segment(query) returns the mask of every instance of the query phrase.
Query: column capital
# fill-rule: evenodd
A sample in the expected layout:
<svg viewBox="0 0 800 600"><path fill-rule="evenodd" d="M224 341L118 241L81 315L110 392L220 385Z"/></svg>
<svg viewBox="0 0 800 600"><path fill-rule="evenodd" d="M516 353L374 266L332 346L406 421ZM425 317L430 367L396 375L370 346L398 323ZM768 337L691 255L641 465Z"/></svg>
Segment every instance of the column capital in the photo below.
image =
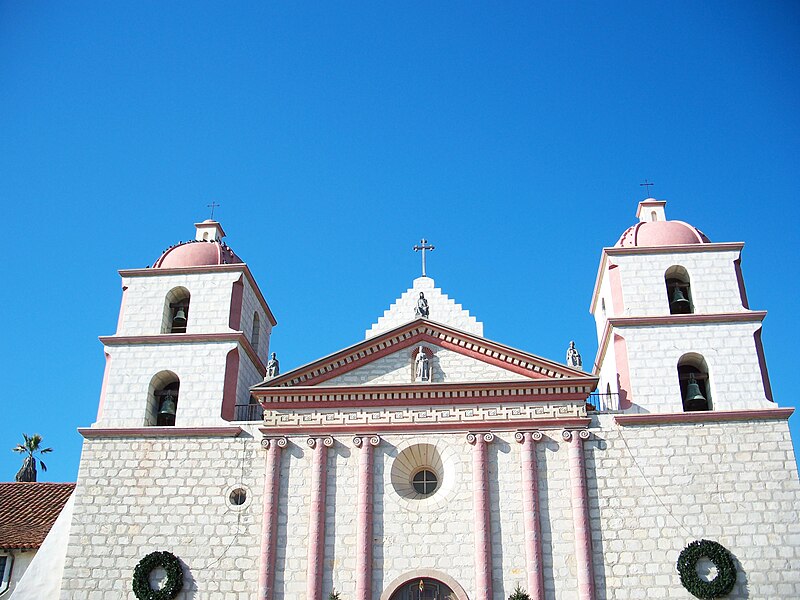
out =
<svg viewBox="0 0 800 600"><path fill-rule="evenodd" d="M490 432L486 432L482 433L481 432L475 433L471 432L466 435L466 440L469 444L474 445L481 440L488 444L494 440L494 434Z"/></svg>
<svg viewBox="0 0 800 600"><path fill-rule="evenodd" d="M334 444L334 438L330 436L325 436L327 437L319 438L311 437L307 438L307 443L310 448L314 449L320 440L324 446L328 448L332 447Z"/></svg>
<svg viewBox="0 0 800 600"><path fill-rule="evenodd" d="M585 429L577 430L568 430L566 429L562 431L561 436L564 441L571 441L575 435L581 440L585 440L589 439L590 435L589 431Z"/></svg>
<svg viewBox="0 0 800 600"><path fill-rule="evenodd" d="M530 438L533 442L537 442L543 440L543 435L541 431L535 430L530 431L517 431L514 435L515 441L521 444L524 444L526 439L526 434L529 434Z"/></svg>
<svg viewBox="0 0 800 600"><path fill-rule="evenodd" d="M269 438L271 437L264 436L261 441L261 445L264 449L268 449L270 446L270 444L274 442L278 447L283 448L287 446L288 442L287 438L282 436Z"/></svg>
<svg viewBox="0 0 800 600"><path fill-rule="evenodd" d="M370 436L357 436L353 437L353 443L356 447L361 448L363 444L367 441L371 446L375 447L379 445L381 441L380 435L375 434Z"/></svg>

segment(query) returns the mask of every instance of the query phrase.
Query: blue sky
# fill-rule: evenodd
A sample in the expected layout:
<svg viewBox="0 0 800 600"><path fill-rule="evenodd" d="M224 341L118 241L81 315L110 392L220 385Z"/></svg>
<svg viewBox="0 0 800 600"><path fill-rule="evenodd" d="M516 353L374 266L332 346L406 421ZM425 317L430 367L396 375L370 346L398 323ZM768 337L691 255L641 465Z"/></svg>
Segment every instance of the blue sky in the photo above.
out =
<svg viewBox="0 0 800 600"><path fill-rule="evenodd" d="M652 195L667 200L668 217L694 223L714 241L744 241L743 267L751 308L768 310L763 337L775 398L784 407L799 403L791 381L798 333L798 151L800 147L800 7L792 2L437 3L0 2L0 183L6 252L0 295L5 418L0 423L0 438L9 450L26 433L39 432L55 450L40 481L75 480L82 442L75 429L94 421L104 362L97 336L114 333L121 291L117 269L147 266L170 244L193 237L193 223L208 216L206 205L215 200L231 246L248 262L279 322L271 342L285 370L359 341L366 330L420 271L411 246L424 236L437 246L428 264L437 284L485 323L486 337L560 361L571 338L590 361L597 345L588 307L601 250L633 222L645 177L656 183ZM20 462L18 455L0 451L0 479L12 480ZM799 416L791 418L795 440L800 439Z"/></svg>

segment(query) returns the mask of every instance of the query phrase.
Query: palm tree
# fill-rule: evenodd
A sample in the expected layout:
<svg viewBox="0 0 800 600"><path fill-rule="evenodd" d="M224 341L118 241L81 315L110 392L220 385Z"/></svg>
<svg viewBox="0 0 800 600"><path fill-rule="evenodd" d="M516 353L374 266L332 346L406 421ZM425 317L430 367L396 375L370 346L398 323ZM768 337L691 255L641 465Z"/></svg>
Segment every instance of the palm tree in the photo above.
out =
<svg viewBox="0 0 800 600"><path fill-rule="evenodd" d="M24 444L19 444L11 450L26 455L21 468L17 473L15 478L17 482L36 482L37 478L36 465L37 460L34 456L35 453L44 454L52 452L52 448L41 448L42 437L38 433L31 436L23 433ZM38 462L41 466L43 471L47 471L46 465L40 458Z"/></svg>

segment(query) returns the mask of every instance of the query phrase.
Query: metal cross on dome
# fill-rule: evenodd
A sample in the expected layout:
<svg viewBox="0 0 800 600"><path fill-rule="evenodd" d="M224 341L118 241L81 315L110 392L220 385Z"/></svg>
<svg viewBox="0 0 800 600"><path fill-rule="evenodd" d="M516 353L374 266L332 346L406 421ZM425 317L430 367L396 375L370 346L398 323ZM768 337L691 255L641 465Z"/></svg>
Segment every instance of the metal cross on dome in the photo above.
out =
<svg viewBox="0 0 800 600"><path fill-rule="evenodd" d="M435 250L435 247L433 245L429 245L427 240L423 238L420 242L420 245L414 245L413 248L414 252L421 251L422 253L422 276L426 278L426 261L425 252Z"/></svg>
<svg viewBox="0 0 800 600"><path fill-rule="evenodd" d="M649 199L650 195L649 188L655 185L654 183L648 181L648 179L645 179L644 183L642 183L638 184L642 187L646 187L647 198L648 197Z"/></svg>
<svg viewBox="0 0 800 600"><path fill-rule="evenodd" d="M210 208L211 208L211 220L213 220L214 216L214 210L215 208L220 206L221 205L215 202L213 200L212 203L206 206Z"/></svg>

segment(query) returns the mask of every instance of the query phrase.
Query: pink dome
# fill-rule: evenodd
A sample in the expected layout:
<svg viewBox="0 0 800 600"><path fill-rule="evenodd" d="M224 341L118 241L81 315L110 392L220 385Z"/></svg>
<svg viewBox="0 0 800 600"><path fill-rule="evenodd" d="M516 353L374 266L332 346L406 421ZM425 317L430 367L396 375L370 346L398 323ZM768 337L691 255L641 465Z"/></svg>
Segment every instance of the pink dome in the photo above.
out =
<svg viewBox="0 0 800 600"><path fill-rule="evenodd" d="M615 245L615 247L644 247L678 245L710 243L709 239L698 229L682 221L652 221L650 222L640 222L626 230Z"/></svg>
<svg viewBox="0 0 800 600"><path fill-rule="evenodd" d="M244 262L226 245L218 241L190 241L178 244L166 250L154 264L152 268L175 268L240 263Z"/></svg>

